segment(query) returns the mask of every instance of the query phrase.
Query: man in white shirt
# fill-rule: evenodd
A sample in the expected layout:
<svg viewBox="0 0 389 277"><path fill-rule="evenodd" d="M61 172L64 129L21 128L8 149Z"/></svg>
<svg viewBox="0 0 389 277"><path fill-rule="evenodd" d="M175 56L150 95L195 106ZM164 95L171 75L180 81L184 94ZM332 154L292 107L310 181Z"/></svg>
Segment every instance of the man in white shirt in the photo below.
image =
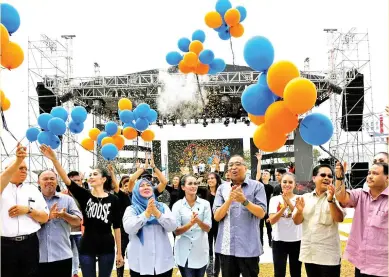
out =
<svg viewBox="0 0 389 277"><path fill-rule="evenodd" d="M28 184L23 184L27 176L27 167L24 159L26 156L26 148L18 144L16 154L16 159L1 175L1 202L0 206L1 222L1 254L2 259L1 264L1 276L10 277L19 277L24 276L29 277L33 277L37 276L39 260L39 245L37 233L43 223L47 222L49 213L46 202L36 186Z"/></svg>

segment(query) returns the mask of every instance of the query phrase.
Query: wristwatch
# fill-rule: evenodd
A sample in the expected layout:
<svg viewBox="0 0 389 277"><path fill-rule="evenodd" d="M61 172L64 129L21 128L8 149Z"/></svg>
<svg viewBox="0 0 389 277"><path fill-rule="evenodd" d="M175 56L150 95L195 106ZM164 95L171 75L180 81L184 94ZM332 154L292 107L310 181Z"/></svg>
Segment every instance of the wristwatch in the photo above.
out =
<svg viewBox="0 0 389 277"><path fill-rule="evenodd" d="M29 205L27 214L30 214L33 210L34 209L30 206Z"/></svg>
<svg viewBox="0 0 389 277"><path fill-rule="evenodd" d="M243 206L247 206L249 203L250 202L246 199L242 204Z"/></svg>
<svg viewBox="0 0 389 277"><path fill-rule="evenodd" d="M327 200L329 203L336 203L335 200L335 199L334 197L331 201Z"/></svg>

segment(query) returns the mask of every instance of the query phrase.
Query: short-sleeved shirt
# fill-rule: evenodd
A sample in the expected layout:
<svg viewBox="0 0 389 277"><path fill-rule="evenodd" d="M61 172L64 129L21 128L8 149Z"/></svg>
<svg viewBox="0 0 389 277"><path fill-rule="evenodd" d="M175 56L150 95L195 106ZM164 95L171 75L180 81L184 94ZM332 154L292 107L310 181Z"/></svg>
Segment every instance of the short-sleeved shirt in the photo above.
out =
<svg viewBox="0 0 389 277"><path fill-rule="evenodd" d="M260 241L259 228L259 218L255 216L244 206L240 203L233 201L227 214L219 223L218 234L216 242L215 251L216 253L238 257L258 257L263 254L262 246ZM267 209L267 203L264 185L257 181L247 178L241 186L246 199L256 205L259 205L265 212ZM229 197L232 187L230 181L222 184L218 187L214 202L213 209L214 212L225 203Z"/></svg>
<svg viewBox="0 0 389 277"><path fill-rule="evenodd" d="M73 258L73 253L71 248L70 235L72 226L63 219L49 219L47 223L43 224L41 229L38 231L39 245L40 263L48 263ZM58 192L51 198L44 197L50 210L56 202L58 211L65 209L68 214L75 215L82 219L82 215L73 198L67 195Z"/></svg>
<svg viewBox="0 0 389 277"><path fill-rule="evenodd" d="M112 227L115 229L120 228L121 224L120 206L118 197L108 192L108 196L103 198L98 198L92 195L90 191L83 188L72 181L69 187L69 190L79 203L83 214L85 230L81 241L80 252L82 254L100 254L115 253L115 244L112 232Z"/></svg>
<svg viewBox="0 0 389 277"><path fill-rule="evenodd" d="M319 197L316 193L316 189L313 192L302 195L305 202L305 206L303 212L304 219L302 223L302 235L299 260L305 263L311 263L321 265L339 265L341 260L340 236L339 235L338 223L334 221L330 213L330 205L327 199L327 193L323 193ZM343 212L343 216L347 215L344 211L336 200L336 204ZM297 213L297 209L295 209L293 213Z"/></svg>
<svg viewBox="0 0 389 277"><path fill-rule="evenodd" d="M116 193L115 191L115 195L118 197L120 206L120 218L123 218L125 211L131 204L131 201L132 193L127 194L120 190ZM124 230L122 222L121 223L121 236L128 236L128 234L126 234L125 230ZM124 248L123 251L125 250Z"/></svg>
<svg viewBox="0 0 389 277"><path fill-rule="evenodd" d="M292 212L289 207L285 211L279 220L279 221L272 226L272 236L274 241L278 241L293 242L301 240L302 232L302 228L301 224L299 225L295 225L292 218ZM284 201L282 195L271 197L269 207L269 215L278 213L281 209L281 205L284 205ZM297 197L296 195L290 199L291 203L295 206Z"/></svg>
<svg viewBox="0 0 389 277"><path fill-rule="evenodd" d="M355 208L353 220L350 234L344 254L344 258L351 262L354 266L360 270L362 274L378 276L388 276L388 200L388 187L375 199L371 196L369 187L368 189L360 189L348 190L350 197L347 207Z"/></svg>
<svg viewBox="0 0 389 277"><path fill-rule="evenodd" d="M188 262L188 268L201 268L208 264L209 251L208 236L207 232L203 231L197 223L190 229L176 238L175 247L175 252L174 250L176 264L185 268L186 262ZM185 197L175 203L172 211L176 219L176 223L178 228L188 224L191 220L193 212L197 213L200 220L211 228L212 222L211 208L209 202L197 196L194 206L191 208Z"/></svg>
<svg viewBox="0 0 389 277"><path fill-rule="evenodd" d="M8 237L14 237L24 235L28 235L37 232L41 227L40 223L34 220L31 216L27 214L12 218L8 215L8 210L12 207L16 205L29 206L36 210L45 212L49 215L49 211L46 202L37 187L31 184L22 184L18 186L14 184L9 183L4 189L1 195L0 201L1 219L1 236Z"/></svg>

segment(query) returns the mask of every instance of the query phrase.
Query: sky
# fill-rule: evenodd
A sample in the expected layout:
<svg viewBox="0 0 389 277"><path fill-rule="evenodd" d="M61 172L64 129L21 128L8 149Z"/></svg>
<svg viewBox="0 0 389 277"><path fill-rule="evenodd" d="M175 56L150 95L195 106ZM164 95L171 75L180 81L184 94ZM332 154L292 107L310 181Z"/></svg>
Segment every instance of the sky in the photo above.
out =
<svg viewBox="0 0 389 277"><path fill-rule="evenodd" d="M11 109L5 113L8 125L17 138L23 137L28 125L27 100L28 90L28 39L37 40L42 33L56 39L65 34L77 35L73 42L74 76L81 77L89 77L94 75L94 62L99 62L101 76L118 75L156 68L167 68L165 57L167 52L177 50L177 40L181 37L190 37L194 30L203 29L207 36L205 47L214 50L216 56L223 58L227 63L233 63L229 43L219 39L216 33L204 25L204 15L209 11L214 10L215 0L170 0L166 1L148 0L137 1L129 0L92 1L88 0L77 1L21 0L3 1L14 5L19 11L21 18L21 27L10 39L20 44L25 51L25 60L22 66L12 71L0 70L0 86L11 101ZM388 1L343 1L267 0L231 0L233 6L244 5L249 13L243 24L246 30L244 36L233 41L236 64L245 65L243 57L243 48L246 41L253 36L260 35L267 37L272 43L275 49L275 60L289 60L295 63L300 69L304 68L304 58L310 57L310 70L323 70L327 68L327 38L323 28L335 28L345 31L354 26L363 31L368 29L370 44L371 72L373 93L375 101L374 110L381 113L388 102ZM14 142L7 133L2 133L8 151L13 148ZM188 126L185 132L188 139L198 135L199 131ZM246 127L240 134L247 138L253 133L253 127ZM164 132L156 128L156 135L169 139ZM328 105L324 105L317 110L329 114ZM207 132L224 133L217 130L225 126L215 127L211 132L207 126ZM90 158L84 152L80 159ZM209 135L204 132L204 139ZM93 126L86 126L86 130Z"/></svg>

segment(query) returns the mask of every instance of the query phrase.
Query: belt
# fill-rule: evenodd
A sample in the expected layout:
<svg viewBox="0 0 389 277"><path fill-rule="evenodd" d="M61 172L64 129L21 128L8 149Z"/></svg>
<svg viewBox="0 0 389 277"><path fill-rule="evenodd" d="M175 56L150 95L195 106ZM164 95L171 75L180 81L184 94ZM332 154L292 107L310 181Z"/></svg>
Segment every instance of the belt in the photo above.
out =
<svg viewBox="0 0 389 277"><path fill-rule="evenodd" d="M18 242L26 240L36 235L36 233L31 233L33 234L24 235L13 237L3 237L2 235L1 240L10 241L14 241Z"/></svg>

